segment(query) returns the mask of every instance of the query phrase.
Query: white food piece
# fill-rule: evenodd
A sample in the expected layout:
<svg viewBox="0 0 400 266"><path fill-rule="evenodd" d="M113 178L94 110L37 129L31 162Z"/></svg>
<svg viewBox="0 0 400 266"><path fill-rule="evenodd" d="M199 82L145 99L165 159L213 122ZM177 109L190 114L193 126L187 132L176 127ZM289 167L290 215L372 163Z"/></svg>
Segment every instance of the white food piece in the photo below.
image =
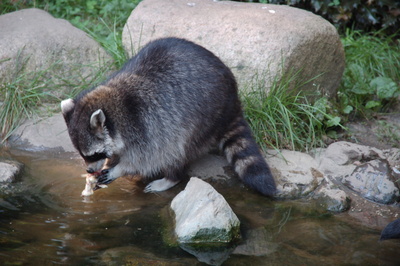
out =
<svg viewBox="0 0 400 266"><path fill-rule="evenodd" d="M81 195L84 196L89 196L93 194L94 193L93 188L96 186L97 180L95 176L90 174L87 174L86 177L86 183L85 188L82 192Z"/></svg>

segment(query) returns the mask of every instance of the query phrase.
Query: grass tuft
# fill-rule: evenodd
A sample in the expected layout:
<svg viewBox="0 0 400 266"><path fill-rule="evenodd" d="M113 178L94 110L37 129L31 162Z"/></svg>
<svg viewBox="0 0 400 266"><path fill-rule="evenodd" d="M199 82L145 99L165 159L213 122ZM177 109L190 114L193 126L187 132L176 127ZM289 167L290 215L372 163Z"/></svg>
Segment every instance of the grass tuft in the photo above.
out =
<svg viewBox="0 0 400 266"><path fill-rule="evenodd" d="M292 74L284 74L279 82L275 79L268 93L262 82L256 82L251 86L251 90L244 91L241 95L246 118L251 127L257 142L259 143L264 151L268 148L298 150L307 151L318 146L324 146L324 137L328 129L333 127L340 126L340 118L328 114L329 102L326 97L321 97L313 104L309 102L308 97L315 98L316 95L304 95L300 88L307 83L312 82L311 80L301 84L297 82L299 79L300 72Z"/></svg>
<svg viewBox="0 0 400 266"><path fill-rule="evenodd" d="M2 143L10 136L19 125L22 120L27 117L30 117L34 114L44 98L52 97L52 95L44 90L52 86L50 80L44 82L47 70L38 71L31 73L24 73L24 67L30 57L23 57L20 50L18 54L15 66L12 72L7 80L3 80L0 84L0 98L3 101L0 107L1 135Z"/></svg>
<svg viewBox="0 0 400 266"><path fill-rule="evenodd" d="M23 48L18 53L9 72L0 82L0 102L1 143L4 143L25 118L31 118L38 114L43 103L59 102L63 98L72 97L81 91L98 83L103 80L105 75L110 71L110 67L105 65L101 66L96 64L83 66L81 65L73 66L70 76L55 75L51 70L63 66L62 62L54 62L49 67L30 72L26 70L26 65L29 60L30 56L23 56ZM81 72L82 67L93 69L92 73L85 76ZM68 87L68 95L61 92L63 87ZM0 64L9 61L4 59Z"/></svg>
<svg viewBox="0 0 400 266"><path fill-rule="evenodd" d="M101 21L105 29L107 29L109 32L105 38L97 33L93 31L89 28L85 28L85 31L89 33L91 37L95 40L113 57L114 61L114 67L118 69L124 65L128 58L128 54L125 50L122 43L122 29L117 30L117 25L115 21L112 28L105 22L102 18Z"/></svg>

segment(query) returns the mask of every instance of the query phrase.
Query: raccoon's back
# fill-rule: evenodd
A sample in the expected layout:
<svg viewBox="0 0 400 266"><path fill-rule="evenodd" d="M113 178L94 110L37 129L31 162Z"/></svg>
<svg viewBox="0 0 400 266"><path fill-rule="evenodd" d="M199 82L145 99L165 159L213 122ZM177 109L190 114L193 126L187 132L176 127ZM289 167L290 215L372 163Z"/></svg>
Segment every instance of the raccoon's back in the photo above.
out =
<svg viewBox="0 0 400 266"><path fill-rule="evenodd" d="M171 93L168 96L174 95L179 93L180 100L184 99L187 101L199 101L203 100L208 101L213 100L212 96L221 96L223 101L228 96L237 95L237 88L235 79L229 68L225 66L221 60L208 50L198 45L186 40L175 38L167 38L154 41L148 44L121 69L120 74L127 74L137 76L149 81L149 85L154 85L145 89L158 94Z"/></svg>
<svg viewBox="0 0 400 266"><path fill-rule="evenodd" d="M154 119L148 123L157 124L161 127L165 126L169 133L182 133L184 128L185 134L191 134L195 132L197 136L204 134L209 136L222 135L230 123L236 116L241 114L241 108L237 93L237 87L235 79L229 68L217 57L206 49L189 41L175 38L167 38L154 41L146 45L138 54L128 61L124 67L108 80L108 86L118 88L126 99L129 94L131 100L136 102L134 106L142 106L141 114L145 115L147 120Z"/></svg>
<svg viewBox="0 0 400 266"><path fill-rule="evenodd" d="M123 72L133 73L137 75L165 82L165 75L177 78L188 79L187 82L195 81L198 82L203 79L208 83L211 79L215 81L223 78L227 81L234 80L234 76L228 67L216 56L208 50L192 42L183 39L173 38L166 38L153 41L149 43L141 49L139 53L129 60L121 70Z"/></svg>

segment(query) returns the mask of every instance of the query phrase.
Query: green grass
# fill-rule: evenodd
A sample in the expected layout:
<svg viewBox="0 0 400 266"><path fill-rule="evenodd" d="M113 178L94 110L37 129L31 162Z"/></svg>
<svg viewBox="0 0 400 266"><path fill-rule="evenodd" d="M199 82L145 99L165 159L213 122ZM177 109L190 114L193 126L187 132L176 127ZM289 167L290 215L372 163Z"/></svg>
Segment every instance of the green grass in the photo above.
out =
<svg viewBox="0 0 400 266"><path fill-rule="evenodd" d="M43 102L54 101L60 101L60 98L53 96L51 91L59 91L60 87L68 88L69 94L64 97L73 97L81 91L94 85L104 79L111 68L115 69L121 67L127 59L127 54L123 49L121 37L123 27L130 13L139 1L119 0L105 1L61 0L23 1L8 0L0 2L0 15L25 8L36 7L47 11L55 17L68 20L77 27L85 31L102 46L114 58L114 64L110 66L84 66L94 68L93 75L83 77L80 70L83 66L77 65L71 76L53 76L49 80L49 69L41 69L31 73L26 73L24 69L29 57L21 57L22 51L20 51L19 57L11 74L5 79L0 81L0 98L2 102L0 108L1 138L3 143L20 124L24 118L35 116ZM62 68L62 62L54 62L50 68ZM57 80L57 85L54 84L53 80Z"/></svg>
<svg viewBox="0 0 400 266"><path fill-rule="evenodd" d="M342 42L345 50L346 58L346 67L339 91L339 103L344 114L350 114L353 116L361 115L368 118L371 112L385 112L389 111L393 104L397 102L400 94L400 42L391 36L386 36L379 32L368 34L364 34L358 31L347 30L346 34L342 38Z"/></svg>
<svg viewBox="0 0 400 266"><path fill-rule="evenodd" d="M283 75L280 81L275 80L268 92L264 86L262 81L256 81L250 86L252 89L242 93L242 100L246 118L251 126L254 135L257 141L265 151L268 148L298 150L306 151L319 146L324 146L324 137L329 129L340 125L340 118L329 114L329 102L327 98L321 97L313 103L310 103L307 96L312 96L303 94L299 88L313 80L309 80L304 83L298 83L300 71L296 73L287 73ZM319 95L311 95L315 97Z"/></svg>
<svg viewBox="0 0 400 266"><path fill-rule="evenodd" d="M295 150L308 150L313 147L324 145L325 135L335 136L334 128L345 128L339 123L356 118L366 118L371 119L376 112L388 112L398 101L400 94L400 42L391 36L385 36L380 32L372 34L363 34L357 31L348 30L345 36L341 37L346 56L346 66L336 102L322 97L315 103L308 102L309 96L301 93L295 94L288 94L289 84L298 80L297 75L286 74L283 81L279 83L275 81L268 96L265 92L266 88L255 85L253 92L244 95L243 100L246 114L258 141L263 147L284 148ZM391 134L385 134L386 140ZM300 84L294 87L301 88ZM396 137L390 137L395 141Z"/></svg>
<svg viewBox="0 0 400 266"><path fill-rule="evenodd" d="M59 103L62 99L73 96L83 90L101 82L104 78L106 74L110 72L110 66L103 64L102 66L97 63L90 65L69 65L68 77L63 71L57 74L53 71L57 69L63 70L64 64L59 61L54 62L46 68L38 69L34 71L27 71L26 66L29 60L29 56L24 55L24 48L18 52L17 57L7 67L7 73L0 82L0 114L1 130L0 135L2 144L9 137L25 118L31 118L40 112L43 103ZM82 66L91 71L91 74L82 75ZM12 59L4 59L0 64ZM66 87L68 93L63 92ZM49 113L52 110L47 107Z"/></svg>
<svg viewBox="0 0 400 266"><path fill-rule="evenodd" d="M4 80L0 83L0 97L3 101L0 108L1 134L2 143L10 136L19 125L23 118L34 116L39 105L41 105L43 99L52 96L45 89L51 89L51 81L45 78L46 70L38 71L31 73L24 73L24 67L29 59L28 57L23 57L20 52L17 58L15 66L9 74L8 78ZM43 80L47 80L47 82L43 82Z"/></svg>

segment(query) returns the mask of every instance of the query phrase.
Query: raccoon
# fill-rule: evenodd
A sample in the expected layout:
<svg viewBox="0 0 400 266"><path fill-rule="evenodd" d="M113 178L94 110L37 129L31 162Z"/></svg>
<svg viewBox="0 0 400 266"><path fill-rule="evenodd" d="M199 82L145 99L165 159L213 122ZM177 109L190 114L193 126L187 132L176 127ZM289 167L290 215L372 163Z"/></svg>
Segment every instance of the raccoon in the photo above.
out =
<svg viewBox="0 0 400 266"><path fill-rule="evenodd" d="M400 239L400 219L396 219L390 223L382 230L381 234L380 241L391 239Z"/></svg>
<svg viewBox="0 0 400 266"><path fill-rule="evenodd" d="M162 177L151 182L145 187L145 192L154 192L167 190L184 178L185 169L191 161L215 147L220 148L233 168L245 185L267 196L272 196L277 189L269 167L263 157L253 137L248 124L244 119L235 78L228 67L210 51L190 41L177 38L164 38L150 42L145 46L119 70L98 86L82 92L74 99L68 99L61 102L61 108L73 144L86 163L88 173L98 173L97 185L109 184L118 177L129 174L137 174L150 179Z"/></svg>

